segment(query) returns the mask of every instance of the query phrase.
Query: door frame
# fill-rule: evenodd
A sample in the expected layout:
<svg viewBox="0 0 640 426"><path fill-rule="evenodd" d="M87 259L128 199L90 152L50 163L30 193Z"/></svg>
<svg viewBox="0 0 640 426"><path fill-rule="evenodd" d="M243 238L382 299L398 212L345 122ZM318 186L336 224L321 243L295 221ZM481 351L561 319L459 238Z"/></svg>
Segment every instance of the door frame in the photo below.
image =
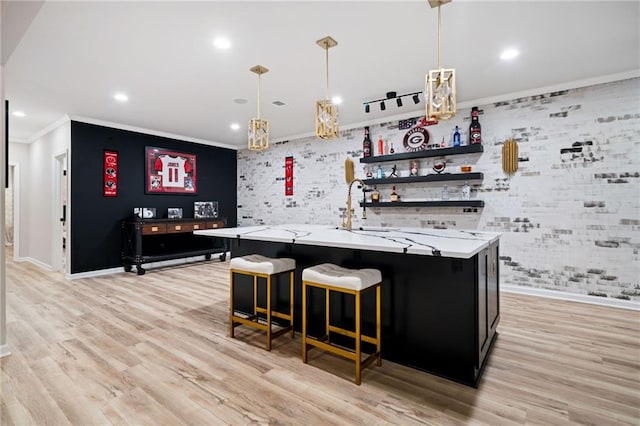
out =
<svg viewBox="0 0 640 426"><path fill-rule="evenodd" d="M10 170L8 171L12 174L13 192L13 232L14 236L13 241L13 257L14 261L19 261L20 245L20 163L10 161L8 164Z"/></svg>
<svg viewBox="0 0 640 426"><path fill-rule="evenodd" d="M69 238L69 178L68 155L68 150L64 150L53 154L53 194L52 201L53 205L52 212L52 242L51 251L52 255L51 262L52 271L61 271L67 273L69 266L69 255L70 251ZM66 193L67 207L66 221L67 231L67 239L63 266L63 255L62 240L63 234L60 220L62 212L62 190L61 179L63 170L67 170L67 189Z"/></svg>

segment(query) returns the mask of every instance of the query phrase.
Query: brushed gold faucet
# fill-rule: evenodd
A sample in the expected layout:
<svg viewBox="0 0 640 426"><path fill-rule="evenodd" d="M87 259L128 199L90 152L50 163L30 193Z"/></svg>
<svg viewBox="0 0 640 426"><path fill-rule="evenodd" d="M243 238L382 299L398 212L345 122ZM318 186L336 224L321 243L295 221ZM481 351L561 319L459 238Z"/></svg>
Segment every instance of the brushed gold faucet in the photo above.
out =
<svg viewBox="0 0 640 426"><path fill-rule="evenodd" d="M347 211L346 220L342 222L342 227L350 231L352 230L352 208L351 204L352 202L351 193L352 187L355 182L359 182L362 186L364 194L365 190L365 185L363 181L358 178L353 178L349 184L348 190L347 205ZM362 219L366 219L366 197L363 201L363 212Z"/></svg>

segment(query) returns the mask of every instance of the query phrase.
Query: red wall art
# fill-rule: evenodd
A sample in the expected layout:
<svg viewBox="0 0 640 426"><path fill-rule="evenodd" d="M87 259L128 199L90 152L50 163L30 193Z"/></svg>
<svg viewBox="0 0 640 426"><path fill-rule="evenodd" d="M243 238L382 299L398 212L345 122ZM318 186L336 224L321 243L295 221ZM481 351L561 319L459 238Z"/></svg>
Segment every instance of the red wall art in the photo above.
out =
<svg viewBox="0 0 640 426"><path fill-rule="evenodd" d="M293 196L293 158L294 157L290 156L285 158L285 196Z"/></svg>
<svg viewBox="0 0 640 426"><path fill-rule="evenodd" d="M146 147L146 188L145 190L147 194L197 194L196 165L196 156L192 154L182 153L155 147Z"/></svg>
<svg viewBox="0 0 640 426"><path fill-rule="evenodd" d="M104 152L103 169L104 173L103 186L103 195L106 197L117 197L118 191L118 152L105 150Z"/></svg>

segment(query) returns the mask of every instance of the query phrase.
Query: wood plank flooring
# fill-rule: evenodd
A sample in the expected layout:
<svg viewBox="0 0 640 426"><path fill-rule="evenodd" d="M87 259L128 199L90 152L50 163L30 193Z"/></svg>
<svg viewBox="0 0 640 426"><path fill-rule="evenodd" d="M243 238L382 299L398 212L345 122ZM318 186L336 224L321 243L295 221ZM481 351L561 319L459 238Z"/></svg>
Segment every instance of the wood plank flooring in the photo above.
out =
<svg viewBox="0 0 640 426"><path fill-rule="evenodd" d="M8 333L11 356L1 359L0 423L4 425L128 425L304 424L308 425L351 424L447 425L454 424L545 424L640 425L640 312L510 294L501 296L502 318L497 341L478 390L386 361L382 366L364 370L362 386L353 385L353 363L334 356L312 350L309 365L301 363L299 335L294 341L286 335L274 341L271 353L263 350L264 335L240 326L234 339L228 338L228 262L213 261L149 271L143 276L127 273L69 281L60 273L48 273L31 264L7 262Z"/></svg>

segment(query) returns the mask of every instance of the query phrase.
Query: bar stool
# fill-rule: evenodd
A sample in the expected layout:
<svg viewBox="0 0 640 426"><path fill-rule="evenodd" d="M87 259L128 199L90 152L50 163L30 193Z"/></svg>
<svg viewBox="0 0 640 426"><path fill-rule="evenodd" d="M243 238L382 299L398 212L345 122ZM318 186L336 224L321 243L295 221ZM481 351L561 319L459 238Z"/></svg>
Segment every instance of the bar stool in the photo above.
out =
<svg viewBox="0 0 640 426"><path fill-rule="evenodd" d="M230 262L230 306L229 335L233 339L235 326L245 325L266 331L266 350L270 351L272 340L291 330L291 337L294 337L294 273L296 265L294 259L286 258L271 258L256 254L232 258ZM237 315L234 308L234 274L253 276L253 315L247 316ZM272 288L272 278L284 273L289 273L289 312L285 313L272 310L271 304ZM266 307L258 307L258 292L257 288L258 278L264 278L266 282ZM288 321L288 325L276 332L272 332L272 316ZM265 314L266 322L260 322L259 313Z"/></svg>
<svg viewBox="0 0 640 426"><path fill-rule="evenodd" d="M361 371L375 361L377 365L381 366L381 297L380 293L381 277L381 271L374 269L347 269L330 263L326 263L303 269L302 277L302 361L307 364L307 352L314 347L325 350L355 361L355 383L360 386L361 380ZM313 287L325 289L325 335L319 339L307 336L307 287ZM330 307L330 300L329 296L331 291L355 295L355 331L349 330L331 325L329 317ZM364 292L375 288L376 294L376 337L366 336L361 333L361 296ZM331 343L329 338L331 332L350 337L355 339L355 351L348 350ZM367 342L375 345L376 349L375 353L371 354L362 362L361 357L361 342Z"/></svg>

